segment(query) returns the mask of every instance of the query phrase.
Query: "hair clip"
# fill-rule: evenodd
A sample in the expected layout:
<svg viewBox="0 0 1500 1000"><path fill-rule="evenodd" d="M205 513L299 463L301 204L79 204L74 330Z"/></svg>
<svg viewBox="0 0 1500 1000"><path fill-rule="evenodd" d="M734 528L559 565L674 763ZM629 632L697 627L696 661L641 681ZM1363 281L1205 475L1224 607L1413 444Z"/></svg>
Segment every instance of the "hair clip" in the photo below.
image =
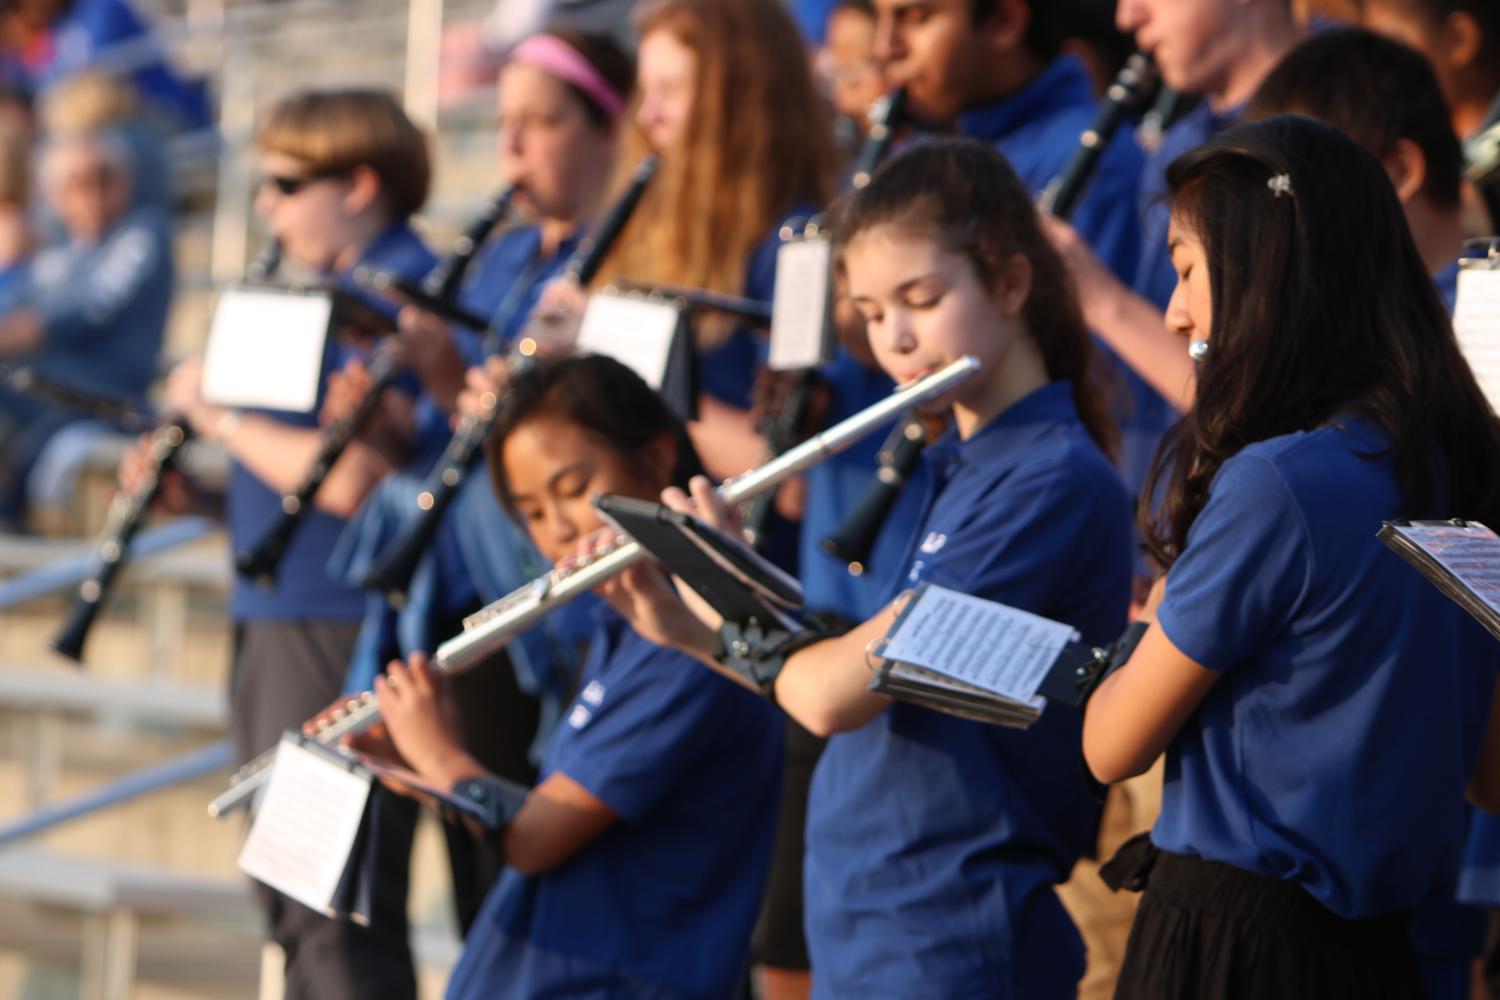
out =
<svg viewBox="0 0 1500 1000"><path fill-rule="evenodd" d="M1292 192L1291 178L1287 172L1270 177L1267 181L1267 186L1273 193L1275 197L1290 196Z"/></svg>

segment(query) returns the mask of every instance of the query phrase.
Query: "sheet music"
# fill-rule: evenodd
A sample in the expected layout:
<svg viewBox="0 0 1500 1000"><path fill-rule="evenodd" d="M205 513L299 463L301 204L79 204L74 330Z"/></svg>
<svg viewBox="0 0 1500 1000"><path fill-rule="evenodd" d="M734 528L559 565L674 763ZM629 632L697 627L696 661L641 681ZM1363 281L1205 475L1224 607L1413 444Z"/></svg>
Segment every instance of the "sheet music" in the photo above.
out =
<svg viewBox="0 0 1500 1000"><path fill-rule="evenodd" d="M1500 412L1500 270L1485 268L1460 268L1457 281L1457 296L1453 322L1459 345L1492 407Z"/></svg>
<svg viewBox="0 0 1500 1000"><path fill-rule="evenodd" d="M1500 538L1492 531L1472 522L1465 526L1436 524L1393 525L1394 530L1409 540L1450 573L1491 610L1500 613Z"/></svg>
<svg viewBox="0 0 1500 1000"><path fill-rule="evenodd" d="M261 408L294 412L310 412L317 404L325 343L329 329L333 304L332 295L256 288L226 288L218 298L205 352L202 391L205 401L221 406Z"/></svg>
<svg viewBox="0 0 1500 1000"><path fill-rule="evenodd" d="M264 793L258 813L237 864L249 876L318 911L329 914L362 821L372 781L301 745L295 736L286 735L278 746L272 776Z"/></svg>
<svg viewBox="0 0 1500 1000"><path fill-rule="evenodd" d="M944 588L929 585L921 589L892 632L880 656L932 670L1037 709L1046 702L1035 693L1075 633L1070 626L1006 606Z"/></svg>
<svg viewBox="0 0 1500 1000"><path fill-rule="evenodd" d="M612 357L633 370L654 389L660 390L665 380L673 342L679 323L681 309L669 302L614 294L601 293L590 296L575 344L578 353L592 353Z"/></svg>
<svg viewBox="0 0 1500 1000"><path fill-rule="evenodd" d="M811 238L784 242L778 251L772 313L768 366L772 370L780 371L816 367L828 359L828 328L832 287L832 244L828 239Z"/></svg>

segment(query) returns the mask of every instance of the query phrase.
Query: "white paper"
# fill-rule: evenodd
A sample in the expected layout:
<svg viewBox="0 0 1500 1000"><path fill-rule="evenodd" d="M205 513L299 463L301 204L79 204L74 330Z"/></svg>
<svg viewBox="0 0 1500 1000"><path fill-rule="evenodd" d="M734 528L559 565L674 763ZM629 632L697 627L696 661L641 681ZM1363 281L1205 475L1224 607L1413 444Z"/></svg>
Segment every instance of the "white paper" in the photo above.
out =
<svg viewBox="0 0 1500 1000"><path fill-rule="evenodd" d="M262 797L257 815L237 864L247 875L320 912L329 913L360 827L372 780L298 744L294 737L286 736L278 746L271 778Z"/></svg>
<svg viewBox="0 0 1500 1000"><path fill-rule="evenodd" d="M772 370L781 371L815 367L828 360L830 301L832 286L832 243L823 237L787 241L778 250L771 325L768 366Z"/></svg>
<svg viewBox="0 0 1500 1000"><path fill-rule="evenodd" d="M1453 322L1459 345L1492 407L1500 412L1500 270L1484 268L1461 268L1457 282L1457 296Z"/></svg>
<svg viewBox="0 0 1500 1000"><path fill-rule="evenodd" d="M1455 577L1479 600L1500 615L1500 539L1492 530L1470 521L1467 526L1431 524L1394 526L1396 531L1410 540Z"/></svg>
<svg viewBox="0 0 1500 1000"><path fill-rule="evenodd" d="M317 403L325 345L329 330L333 303L331 294L256 288L226 288L219 296L205 351L202 393L206 401L218 406L262 408L294 412L310 412Z"/></svg>
<svg viewBox="0 0 1500 1000"><path fill-rule="evenodd" d="M1066 645L1077 635L1073 627L1006 606L930 584L922 589L890 637L880 656L938 672L993 693L1040 709L1046 702L1036 693Z"/></svg>
<svg viewBox="0 0 1500 1000"><path fill-rule="evenodd" d="M673 340L679 324L680 309L671 303L636 297L607 293L598 293L591 296L583 317L575 346L578 353L592 353L611 357L635 371L653 389L660 389L665 381Z"/></svg>

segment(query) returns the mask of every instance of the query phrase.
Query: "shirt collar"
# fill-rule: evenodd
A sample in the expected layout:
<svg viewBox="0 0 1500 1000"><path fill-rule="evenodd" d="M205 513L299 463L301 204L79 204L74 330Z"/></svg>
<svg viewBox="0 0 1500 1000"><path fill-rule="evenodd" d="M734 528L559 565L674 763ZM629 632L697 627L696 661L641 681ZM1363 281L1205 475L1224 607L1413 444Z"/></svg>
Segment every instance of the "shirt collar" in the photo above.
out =
<svg viewBox="0 0 1500 1000"><path fill-rule="evenodd" d="M961 135L984 140L998 139L1033 121L1046 118L1060 109L1095 102L1088 77L1081 60L1070 54L1055 59L1029 83L1018 91L990 104L963 110L957 118Z"/></svg>
<svg viewBox="0 0 1500 1000"><path fill-rule="evenodd" d="M1003 456L1015 452L1038 437L1043 431L1060 423L1077 420L1077 412L1073 398L1073 387L1071 381L1061 380L1046 384L1016 402L991 420L966 440L960 439L955 429L950 428L938 444L945 446L955 464L992 463Z"/></svg>

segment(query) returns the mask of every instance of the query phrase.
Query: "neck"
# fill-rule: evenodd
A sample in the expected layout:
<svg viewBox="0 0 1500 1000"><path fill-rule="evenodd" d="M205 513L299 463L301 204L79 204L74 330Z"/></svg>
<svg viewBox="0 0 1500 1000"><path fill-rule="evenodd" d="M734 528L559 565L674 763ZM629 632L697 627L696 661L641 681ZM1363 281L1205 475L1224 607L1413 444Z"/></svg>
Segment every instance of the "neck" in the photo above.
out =
<svg viewBox="0 0 1500 1000"><path fill-rule="evenodd" d="M1046 62L1024 48L1003 58L993 59L985 69L987 74L979 83L965 105L965 109L983 107L1000 101L1022 90L1046 69Z"/></svg>
<svg viewBox="0 0 1500 1000"><path fill-rule="evenodd" d="M1406 213L1415 244L1429 273L1436 274L1460 255L1466 234L1463 224L1461 210L1457 208L1446 209L1432 205L1420 197L1406 206Z"/></svg>
<svg viewBox="0 0 1500 1000"><path fill-rule="evenodd" d="M543 219L537 224L540 240L540 255L544 258L554 256L561 246L578 231L582 221L576 219Z"/></svg>
<svg viewBox="0 0 1500 1000"><path fill-rule="evenodd" d="M350 228L351 238L337 255L332 263L333 270L340 273L348 272L354 268L371 242L391 225L390 221L376 215L367 215L352 222Z"/></svg>
<svg viewBox="0 0 1500 1000"><path fill-rule="evenodd" d="M1049 379L1040 352L1029 335L1015 337L1008 349L991 365L992 375L972 392L953 404L955 425L961 439L966 440L1014 404L1048 383Z"/></svg>
<svg viewBox="0 0 1500 1000"><path fill-rule="evenodd" d="M1242 51L1225 73L1219 86L1203 96L1215 112L1222 112L1245 104L1282 58L1302 37L1302 30L1274 1L1270 5L1261 6L1259 22L1250 25Z"/></svg>

